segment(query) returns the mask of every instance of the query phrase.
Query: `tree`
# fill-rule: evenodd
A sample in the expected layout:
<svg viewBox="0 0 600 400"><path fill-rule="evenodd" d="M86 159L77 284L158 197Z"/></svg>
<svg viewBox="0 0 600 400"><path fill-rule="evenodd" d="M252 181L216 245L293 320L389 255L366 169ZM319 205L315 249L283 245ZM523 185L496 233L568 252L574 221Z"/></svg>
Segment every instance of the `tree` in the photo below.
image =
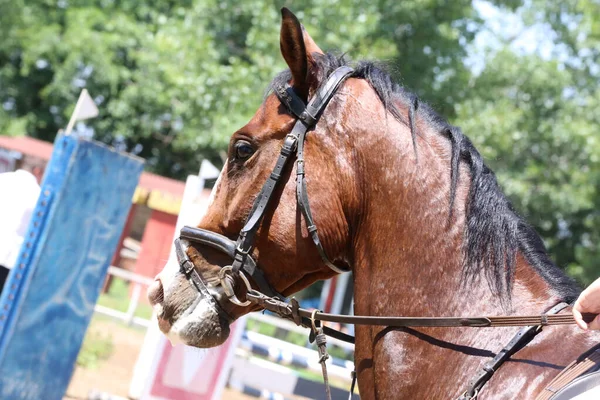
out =
<svg viewBox="0 0 600 400"><path fill-rule="evenodd" d="M84 86L95 96L101 110L101 118L90 122L99 140L136 153L147 159L149 170L181 179L196 170L202 157L219 163L230 134L247 121L258 107L270 79L285 66L279 52L279 7L266 1L119 1L57 1L41 0L23 1L1 0L4 13L2 18L3 41L0 45L0 103L4 105L0 120L0 129L24 129L28 134L51 141L59 128L64 127L80 89ZM323 48L350 53L352 57L380 58L398 66L396 75L446 112L453 113L452 102L462 99L461 84L468 79L468 72L461 62L465 54L464 45L473 38L479 20L468 1L419 1L406 2L382 1L373 3L353 0L338 1L335 7L319 2L305 0L293 4L294 10Z"/></svg>
<svg viewBox="0 0 600 400"><path fill-rule="evenodd" d="M454 122L462 127L474 140L518 210L531 222L542 235L555 261L583 283L588 283L600 275L600 268L597 261L600 238L600 139L598 135L600 100L598 57L600 53L600 26L598 19L599 8L586 1L559 3L536 2L518 10L518 15L528 24L523 28L540 30L546 39L544 55L540 50L525 54L512 46L515 37L506 36L500 37L500 50L490 52L486 67L472 82L469 98L457 105L457 117Z"/></svg>
<svg viewBox="0 0 600 400"><path fill-rule="evenodd" d="M409 0L397 1L338 0L334 2L294 1L293 9L322 49L343 51L353 58L379 59L388 64L396 79L410 88L473 139L518 209L542 234L557 262L585 283L600 273L595 263L600 239L598 134L600 101L600 8L595 0L560 2L502 0L484 1ZM0 0L0 131L25 134L52 141L58 129L64 127L81 88L86 86L100 105L101 117L90 122L97 139L145 157L149 170L178 179L195 172L204 157L220 165L231 132L243 125L259 106L270 79L285 66L279 52L279 4L268 1L198 0L121 0ZM500 13L522 22L523 33L516 35L500 24L498 28L476 10L500 7ZM550 51L524 51L514 45L528 28L541 30ZM482 71L472 67L474 43L484 32L495 46L475 56Z"/></svg>

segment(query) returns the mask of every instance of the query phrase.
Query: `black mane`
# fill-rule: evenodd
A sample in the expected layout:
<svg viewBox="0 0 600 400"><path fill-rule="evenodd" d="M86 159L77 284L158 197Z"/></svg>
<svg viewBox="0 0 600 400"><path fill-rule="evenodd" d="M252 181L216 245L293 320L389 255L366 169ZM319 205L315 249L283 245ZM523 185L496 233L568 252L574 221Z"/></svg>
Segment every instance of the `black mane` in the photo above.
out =
<svg viewBox="0 0 600 400"><path fill-rule="evenodd" d="M417 96L393 81L389 73L383 67L367 60L351 64L344 58L329 53L316 58L319 83L323 81L337 68L349 64L355 69L351 77L365 79L374 90L390 114L399 121L410 127L415 151L416 141L415 113L420 118L426 120L432 128L449 139L452 148L451 171L450 216L453 208L459 174L459 165L462 161L469 166L471 174L471 184L466 213L466 238L464 250L463 283L467 285L477 279L483 274L493 292L498 295L509 299L514 278L517 250L521 252L526 259L564 301L571 302L577 298L580 290L573 280L569 277L550 260L540 236L522 217L517 214L499 186L494 173L485 165L481 156L472 143L458 128L451 125L428 106L419 100ZM271 90L292 79L289 71L284 71L275 78L269 88ZM399 102L409 109L407 121L397 106Z"/></svg>

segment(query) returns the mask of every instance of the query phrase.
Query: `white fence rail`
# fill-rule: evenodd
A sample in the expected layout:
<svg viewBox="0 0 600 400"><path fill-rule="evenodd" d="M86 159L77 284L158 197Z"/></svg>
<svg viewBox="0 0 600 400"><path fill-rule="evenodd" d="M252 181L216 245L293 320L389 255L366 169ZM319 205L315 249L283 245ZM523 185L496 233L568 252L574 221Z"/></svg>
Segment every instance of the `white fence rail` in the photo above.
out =
<svg viewBox="0 0 600 400"><path fill-rule="evenodd" d="M112 266L110 266L108 270L109 275L123 279L131 283L132 287L132 292L126 312L119 311L114 309L97 304L95 306L95 312L117 319L121 320L130 325L136 325L147 328L150 324L150 320L138 317L135 316L135 312L138 308L140 297L143 292L141 287L149 287L153 282L153 280L147 277L119 268Z"/></svg>
<svg viewBox="0 0 600 400"><path fill-rule="evenodd" d="M291 321L270 315L259 312L255 312L248 315L249 318L254 320L272 325L287 331L299 333L308 336L308 331L307 329L297 325ZM328 336L327 341L328 345L334 345L342 348L349 351L354 351L354 345L350 343L345 342L335 338L329 337Z"/></svg>

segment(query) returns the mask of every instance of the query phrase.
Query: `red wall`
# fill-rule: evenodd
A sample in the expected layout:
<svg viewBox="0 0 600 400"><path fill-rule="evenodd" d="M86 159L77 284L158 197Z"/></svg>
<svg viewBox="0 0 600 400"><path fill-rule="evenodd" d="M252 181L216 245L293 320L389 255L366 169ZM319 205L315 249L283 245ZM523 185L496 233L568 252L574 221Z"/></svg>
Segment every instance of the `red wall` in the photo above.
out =
<svg viewBox="0 0 600 400"><path fill-rule="evenodd" d="M137 207L136 203L132 205L128 215L126 222L121 235L119 239L118 245L110 265L113 266L119 266L121 259L121 251L123 248L123 244L125 237L129 236Z"/></svg>
<svg viewBox="0 0 600 400"><path fill-rule="evenodd" d="M146 225L142 240L140 253L135 268L136 273L153 278L162 270L168 259L174 236L177 216L169 214L159 211L153 210L150 217Z"/></svg>

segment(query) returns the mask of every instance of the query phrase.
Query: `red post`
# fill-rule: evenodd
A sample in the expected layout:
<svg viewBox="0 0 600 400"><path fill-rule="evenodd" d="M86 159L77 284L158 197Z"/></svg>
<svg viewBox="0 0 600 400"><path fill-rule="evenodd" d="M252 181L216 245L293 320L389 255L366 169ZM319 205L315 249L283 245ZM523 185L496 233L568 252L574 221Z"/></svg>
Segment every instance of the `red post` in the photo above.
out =
<svg viewBox="0 0 600 400"><path fill-rule="evenodd" d="M177 216L160 211L153 210L144 230L139 257L136 263L135 272L148 277L153 278L162 270L168 259L174 236Z"/></svg>

